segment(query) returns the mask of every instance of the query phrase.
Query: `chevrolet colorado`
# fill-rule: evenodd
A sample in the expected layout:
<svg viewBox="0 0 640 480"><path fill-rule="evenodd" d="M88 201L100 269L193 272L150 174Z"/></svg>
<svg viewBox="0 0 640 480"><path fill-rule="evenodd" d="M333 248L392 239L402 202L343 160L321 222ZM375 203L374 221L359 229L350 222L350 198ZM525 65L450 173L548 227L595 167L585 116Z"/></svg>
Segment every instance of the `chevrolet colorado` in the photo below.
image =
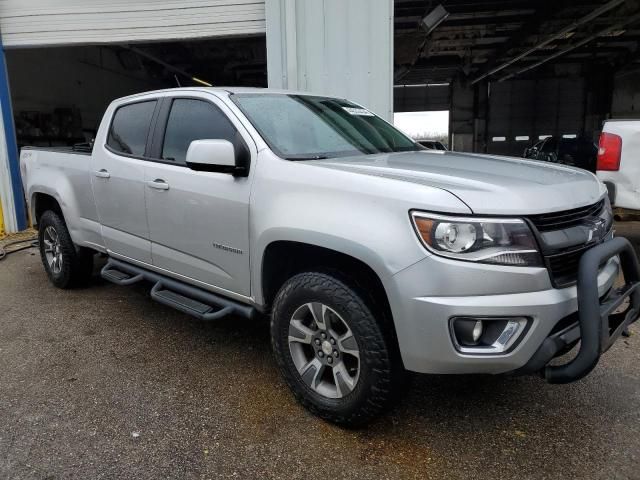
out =
<svg viewBox="0 0 640 480"><path fill-rule="evenodd" d="M100 274L117 285L152 282L151 298L208 322L227 316L270 315L272 347L280 372L299 401L317 415L342 425L361 425L394 403L406 372L447 374L541 374L549 383L569 383L590 373L600 356L639 315L638 261L628 241L613 236L611 209L605 187L591 172L541 162L425 149L365 108L343 99L266 89L182 88L139 94L114 101L107 110L91 150L22 149L21 172L32 217L38 225L42 262L52 284L63 289L87 281L96 251L109 257ZM576 347L575 358L561 364L550 361ZM625 285L613 285L622 268Z"/></svg>

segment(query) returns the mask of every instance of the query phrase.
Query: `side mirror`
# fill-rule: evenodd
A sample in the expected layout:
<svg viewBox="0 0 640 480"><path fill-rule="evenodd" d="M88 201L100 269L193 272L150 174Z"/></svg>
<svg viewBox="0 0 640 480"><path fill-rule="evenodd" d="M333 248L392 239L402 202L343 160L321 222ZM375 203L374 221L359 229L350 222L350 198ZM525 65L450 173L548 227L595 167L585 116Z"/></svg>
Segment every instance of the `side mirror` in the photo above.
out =
<svg viewBox="0 0 640 480"><path fill-rule="evenodd" d="M196 171L218 172L220 173L241 174L240 170L245 171L242 167L238 168L236 164L235 150L233 144L227 140L215 139L205 139L203 140L194 140L190 144L186 154L186 162L188 167Z"/></svg>

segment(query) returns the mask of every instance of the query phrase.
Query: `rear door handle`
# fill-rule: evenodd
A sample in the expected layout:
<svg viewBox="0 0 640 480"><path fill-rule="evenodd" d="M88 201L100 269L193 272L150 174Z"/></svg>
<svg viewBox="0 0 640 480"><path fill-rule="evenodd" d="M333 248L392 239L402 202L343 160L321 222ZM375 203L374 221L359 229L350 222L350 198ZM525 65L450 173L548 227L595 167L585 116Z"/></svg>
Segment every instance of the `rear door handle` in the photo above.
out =
<svg viewBox="0 0 640 480"><path fill-rule="evenodd" d="M99 178L110 178L110 174L106 169L102 169L98 171L96 171L94 172L95 176Z"/></svg>
<svg viewBox="0 0 640 480"><path fill-rule="evenodd" d="M159 190L168 190L169 188L169 184L167 183L162 179L155 179L157 180L147 182L147 185L151 188Z"/></svg>

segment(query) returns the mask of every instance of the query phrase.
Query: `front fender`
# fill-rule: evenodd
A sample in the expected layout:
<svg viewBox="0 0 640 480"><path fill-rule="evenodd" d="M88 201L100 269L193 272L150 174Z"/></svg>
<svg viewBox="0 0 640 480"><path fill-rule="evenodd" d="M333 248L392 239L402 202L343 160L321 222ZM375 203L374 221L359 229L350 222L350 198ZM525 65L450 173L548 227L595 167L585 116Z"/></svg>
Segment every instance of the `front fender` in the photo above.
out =
<svg viewBox="0 0 640 480"><path fill-rule="evenodd" d="M393 275L430 255L420 243L411 224L409 213L411 209L420 208L439 211L469 213L468 207L447 191L416 184L319 167L299 162L292 162L280 159L268 151L263 151L256 165L256 180L252 194L250 210L251 268L251 292L257 304L263 305L262 264L266 248L274 241L290 241L327 248L354 258L369 266L379 277L385 288Z"/></svg>
<svg viewBox="0 0 640 480"><path fill-rule="evenodd" d="M265 301L263 293L262 276L263 269L262 260L269 245L275 242L288 241L329 249L352 257L369 266L378 276L386 289L387 279L391 276L390 267L383 257L374 250L365 245L346 238L314 230L295 228L276 227L265 230L257 240L252 258L258 259L252 270L252 285L256 287L253 290L255 300L258 305L264 305Z"/></svg>

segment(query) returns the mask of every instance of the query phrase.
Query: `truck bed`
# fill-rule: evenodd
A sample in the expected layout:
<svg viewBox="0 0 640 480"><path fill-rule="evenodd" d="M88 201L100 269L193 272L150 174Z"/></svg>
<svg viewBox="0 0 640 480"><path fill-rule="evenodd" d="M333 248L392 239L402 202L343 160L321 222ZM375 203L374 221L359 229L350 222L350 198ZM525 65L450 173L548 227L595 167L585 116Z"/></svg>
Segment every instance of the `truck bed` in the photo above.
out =
<svg viewBox="0 0 640 480"><path fill-rule="evenodd" d="M45 147L27 146L22 147L21 151L25 150L29 150L44 151L58 153L76 154L83 155L91 155L93 147L88 143L84 143L71 146Z"/></svg>
<svg viewBox="0 0 640 480"><path fill-rule="evenodd" d="M84 149L77 147L23 147L20 153L20 168L25 194L29 201L31 218L37 222L38 202L47 196L53 198L61 207L72 238L80 245L101 244L100 228L92 188L91 168L92 162L91 150L88 143Z"/></svg>

